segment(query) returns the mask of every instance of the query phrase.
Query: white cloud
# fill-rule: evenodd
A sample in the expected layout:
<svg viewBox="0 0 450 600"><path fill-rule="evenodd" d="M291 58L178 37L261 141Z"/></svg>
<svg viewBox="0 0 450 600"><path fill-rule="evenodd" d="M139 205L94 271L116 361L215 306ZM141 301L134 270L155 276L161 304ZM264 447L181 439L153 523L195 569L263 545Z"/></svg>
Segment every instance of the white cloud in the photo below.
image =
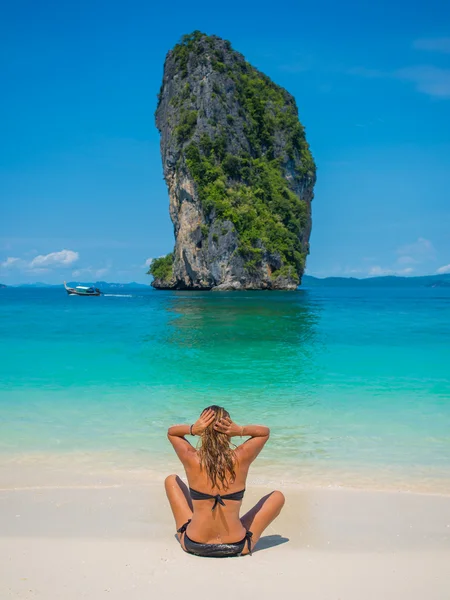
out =
<svg viewBox="0 0 450 600"><path fill-rule="evenodd" d="M362 67L356 67L344 70L349 75L363 77L369 79L378 79L382 78L389 79L396 79L405 82L409 82L413 83L418 91L434 97L445 98L450 98L450 69L438 67L433 65L414 65L401 68L394 71L385 71Z"/></svg>
<svg viewBox="0 0 450 600"><path fill-rule="evenodd" d="M450 53L450 37L444 37L442 38L427 38L419 39L414 41L413 46L415 49L422 50L438 52L443 53Z"/></svg>
<svg viewBox="0 0 450 600"><path fill-rule="evenodd" d="M35 256L32 260L15 257L8 257L4 262L0 263L0 267L5 270L17 269L25 273L36 275L49 272L52 268L65 267L69 266L78 260L79 256L78 253L70 250L63 250L59 252L55 252L45 255L41 255ZM32 253L35 254L36 250ZM27 254L30 255L29 251Z"/></svg>
<svg viewBox="0 0 450 600"><path fill-rule="evenodd" d="M422 263L432 259L435 257L435 250L431 241L419 236L416 242L402 246L397 251L398 258L397 262L401 264L413 264Z"/></svg>
<svg viewBox="0 0 450 600"><path fill-rule="evenodd" d="M394 74L396 78L414 83L418 91L435 97L444 98L450 98L450 69L446 69L430 65L418 65L397 70Z"/></svg>
<svg viewBox="0 0 450 600"><path fill-rule="evenodd" d="M354 276L352 277L359 275L364 274L364 271L362 269L358 268L352 268L348 266L347 266L342 270L342 274L346 276Z"/></svg>
<svg viewBox="0 0 450 600"><path fill-rule="evenodd" d="M397 258L397 263L401 265L408 264L417 264L418 261L412 257L407 255L403 255L405 256L399 256L398 260Z"/></svg>
<svg viewBox="0 0 450 600"><path fill-rule="evenodd" d="M61 267L70 266L79 259L79 253L71 250L64 250L57 252L50 253L46 255L38 255L30 262L29 267L31 269L39 269L47 267Z"/></svg>
<svg viewBox="0 0 450 600"><path fill-rule="evenodd" d="M383 268L380 266L373 266L369 271L368 276L372 276L403 275L407 275L413 273L413 268L410 267L402 269L395 269Z"/></svg>
<svg viewBox="0 0 450 600"><path fill-rule="evenodd" d="M414 270L414 266L427 263L435 258L436 252L434 247L431 241L420 236L415 242L401 246L396 251L397 258L390 267L384 267L377 265L370 268L369 272L369 276L375 276L398 275L403 276L410 275Z"/></svg>
<svg viewBox="0 0 450 600"><path fill-rule="evenodd" d="M14 257L8 257L5 261L0 264L1 267L7 269L20 266L21 261L22 262L20 258Z"/></svg>
<svg viewBox="0 0 450 600"><path fill-rule="evenodd" d="M429 272L436 267L432 264L436 259L437 252L432 242L428 239L423 237L419 237L414 242L398 247L391 259L387 261L387 265L374 264L378 259L375 257L363 257L362 261L367 264L361 267L349 266L335 266L331 273L329 270L325 275L367 277L396 276L407 276L412 274L417 269L421 275L426 268ZM450 273L450 264L440 268L437 272L441 274L444 273Z"/></svg>
<svg viewBox="0 0 450 600"><path fill-rule="evenodd" d="M78 269L72 272L72 277L76 278L85 277L92 277L97 279L102 277L110 271L110 266L105 267L101 268L95 268L91 266L86 267Z"/></svg>
<svg viewBox="0 0 450 600"><path fill-rule="evenodd" d="M381 266L375 266L371 268L370 269L368 275L371 276L380 276L389 275L393 274L393 271L389 269L382 268Z"/></svg>

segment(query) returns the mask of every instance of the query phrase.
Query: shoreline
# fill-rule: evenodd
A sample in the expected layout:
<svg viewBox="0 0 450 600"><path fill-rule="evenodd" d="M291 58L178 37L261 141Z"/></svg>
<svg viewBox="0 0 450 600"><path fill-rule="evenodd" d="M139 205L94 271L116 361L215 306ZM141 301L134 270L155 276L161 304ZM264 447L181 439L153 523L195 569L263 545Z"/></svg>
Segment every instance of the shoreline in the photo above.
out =
<svg viewBox="0 0 450 600"><path fill-rule="evenodd" d="M149 467L135 464L118 464L114 461L116 455L105 453L68 452L59 454L41 453L5 454L0 453L0 491L35 489L76 489L102 487L114 487L126 485L144 485L158 482L162 484L167 474L176 472L184 479L184 473L181 465L174 456L166 457L157 457ZM443 478L441 470L435 474L431 468L427 468L427 476L419 475L412 477L387 466L382 469L367 465L362 468L351 467L345 470L336 466L319 466L312 463L294 468L290 465L265 462L252 466L247 485L266 488L280 486L288 489L307 490L340 490L450 496L450 474Z"/></svg>

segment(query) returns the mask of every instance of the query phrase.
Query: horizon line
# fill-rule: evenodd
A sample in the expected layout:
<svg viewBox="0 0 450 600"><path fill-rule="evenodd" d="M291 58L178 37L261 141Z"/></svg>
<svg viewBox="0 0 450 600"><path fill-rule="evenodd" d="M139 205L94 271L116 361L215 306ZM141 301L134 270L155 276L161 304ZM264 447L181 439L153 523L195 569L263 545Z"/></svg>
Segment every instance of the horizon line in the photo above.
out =
<svg viewBox="0 0 450 600"><path fill-rule="evenodd" d="M398 275L394 274L378 275L373 275L362 277L334 275L319 276L306 273L302 277L308 277L319 280L334 279L365 281L375 279L417 279L434 277L438 278L442 278L450 277L450 273L435 273L423 275ZM151 283L140 283L136 281L121 282L101 280L67 280L71 283L103 283L109 285L129 285L134 284L145 287L151 287ZM0 281L1 286L11 287L34 286L49 286L54 287L63 286L65 283L48 283L44 281L38 281L18 283L4 283Z"/></svg>

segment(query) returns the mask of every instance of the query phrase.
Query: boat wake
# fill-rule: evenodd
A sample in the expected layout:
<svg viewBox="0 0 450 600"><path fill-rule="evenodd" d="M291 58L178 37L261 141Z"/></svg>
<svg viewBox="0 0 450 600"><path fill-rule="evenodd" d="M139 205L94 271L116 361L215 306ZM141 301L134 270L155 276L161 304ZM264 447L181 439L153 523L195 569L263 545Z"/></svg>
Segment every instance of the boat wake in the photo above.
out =
<svg viewBox="0 0 450 600"><path fill-rule="evenodd" d="M129 298L134 297L130 294L103 294L104 297L124 297Z"/></svg>

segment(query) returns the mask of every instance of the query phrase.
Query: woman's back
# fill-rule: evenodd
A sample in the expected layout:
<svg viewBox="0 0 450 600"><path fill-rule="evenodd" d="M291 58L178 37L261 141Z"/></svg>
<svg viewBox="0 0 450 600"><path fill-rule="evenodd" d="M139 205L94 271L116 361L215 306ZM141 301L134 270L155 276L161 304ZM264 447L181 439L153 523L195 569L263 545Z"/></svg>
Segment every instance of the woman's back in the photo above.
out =
<svg viewBox="0 0 450 600"><path fill-rule="evenodd" d="M226 488L222 485L213 487L204 468L202 469L200 458L198 454L184 464L192 499L193 513L190 525L190 535L199 542L206 543L228 542L240 539L245 535L245 531L240 520L240 511L243 499L229 499L225 496L234 495L240 496L239 492L245 491L247 477L250 464L238 460L239 452L238 448L235 452L235 477ZM200 495L206 494L213 497L197 500L195 492L200 492Z"/></svg>
<svg viewBox="0 0 450 600"><path fill-rule="evenodd" d="M175 474L166 478L166 490L175 518L181 544L186 551L196 554L212 556L231 556L245 553L251 550L252 533L249 529L259 511L262 515L261 526L269 519L273 520L281 508L284 498L280 492L267 504L268 511L255 510L259 505L240 519L240 510L250 465L268 440L270 431L267 427L256 425L240 427L232 422L227 411L216 405L204 410L195 424L171 426L168 431L168 437L185 469L189 490ZM184 438L188 434L201 436L201 445L197 450ZM234 449L230 444L231 437L251 437Z"/></svg>

